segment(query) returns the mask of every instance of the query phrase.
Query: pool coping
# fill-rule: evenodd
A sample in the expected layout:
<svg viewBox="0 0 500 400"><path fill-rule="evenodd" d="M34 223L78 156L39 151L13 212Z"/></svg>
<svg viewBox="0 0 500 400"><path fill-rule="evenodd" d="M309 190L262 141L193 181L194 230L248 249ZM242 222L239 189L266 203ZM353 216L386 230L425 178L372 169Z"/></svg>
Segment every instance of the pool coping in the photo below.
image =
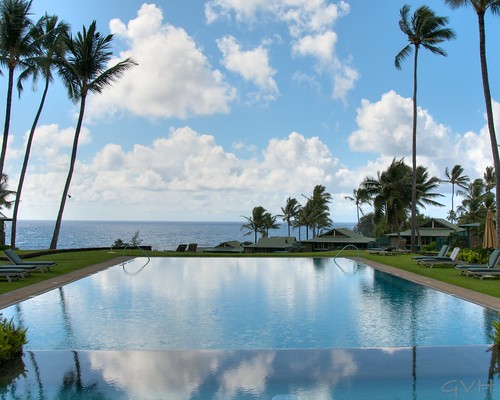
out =
<svg viewBox="0 0 500 400"><path fill-rule="evenodd" d="M376 269L402 278L461 298L488 308L500 312L500 298L479 293L469 289L464 288L444 282L386 265L382 263L362 258L346 257L358 260ZM137 257L127 256L116 257L116 258L74 271L57 277L57 280L48 280L17 289L0 295L0 309L8 307L22 301L62 286L118 264L128 261Z"/></svg>
<svg viewBox="0 0 500 400"><path fill-rule="evenodd" d="M425 276L420 275L394 267L378 262L362 258L346 257L349 258L358 260L378 270L397 276L415 283L430 287L432 288L469 301L493 310L499 312L500 312L500 298L484 294L478 292L441 281ZM464 277L464 279L472 279L469 277Z"/></svg>

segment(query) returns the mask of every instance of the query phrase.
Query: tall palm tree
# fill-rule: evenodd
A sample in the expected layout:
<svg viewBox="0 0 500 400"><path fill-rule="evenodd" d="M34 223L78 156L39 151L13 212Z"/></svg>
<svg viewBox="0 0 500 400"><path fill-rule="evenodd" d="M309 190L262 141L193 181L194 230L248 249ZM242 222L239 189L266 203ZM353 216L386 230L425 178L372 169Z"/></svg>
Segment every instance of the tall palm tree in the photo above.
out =
<svg viewBox="0 0 500 400"><path fill-rule="evenodd" d="M479 50L483 89L485 101L488 129L489 131L496 178L496 208L500 211L500 159L495 130L490 88L487 64L486 51L485 15L489 8L493 14L500 14L500 0L444 0L451 8L458 8L464 6L472 5L477 15L479 32ZM500 246L500 213L496 214L496 229L498 246Z"/></svg>
<svg viewBox="0 0 500 400"><path fill-rule="evenodd" d="M363 190L358 188L359 189L353 189L353 196L345 196L344 198L347 200L354 202L356 206L357 216L357 223L359 226L360 220L360 212L362 216L364 215L362 209L361 210L361 205L368 202L369 200L366 191Z"/></svg>
<svg viewBox="0 0 500 400"><path fill-rule="evenodd" d="M37 29L30 18L30 12L32 1L20 0L3 0L0 5L0 64L8 68L8 80L6 106L4 127L1 150L0 151L0 177L3 173L9 134L15 69L24 64L24 60L32 56L36 53L36 33Z"/></svg>
<svg viewBox="0 0 500 400"><path fill-rule="evenodd" d="M251 217L242 216L247 220L247 223L242 226L241 230L245 229L249 231L244 236L254 233L254 243L257 243L257 237L258 233L265 234L265 227L267 215L268 214L265 208L261 206L257 206L253 208Z"/></svg>
<svg viewBox="0 0 500 400"><path fill-rule="evenodd" d="M57 62L59 73L68 91L69 98L75 102L80 101L80 109L74 137L69 169L62 196L51 243L49 249L56 249L65 205L74 170L80 133L84 115L87 96L91 93L100 93L114 82L127 70L137 64L130 58L123 60L106 70L107 64L113 54L109 49L114 35L103 36L96 29L96 24L94 20L87 30L84 26L82 32L77 33L76 37L68 36L65 41L67 52L59 55Z"/></svg>
<svg viewBox="0 0 500 400"><path fill-rule="evenodd" d="M464 168L460 165L456 165L451 169L451 173L447 166L445 169L445 175L447 179L443 181L446 182L451 183L452 187L452 192L451 201L452 199L451 211L449 215L451 219L450 222L454 223L456 215L454 207L455 187L456 184L459 188L466 189L470 181L469 176L463 174Z"/></svg>
<svg viewBox="0 0 500 400"><path fill-rule="evenodd" d="M288 233L289 238L291 234L290 229L293 221L297 216L301 207L300 204L296 198L288 197L288 198L284 207L281 207L282 214L278 216L283 218L283 221L287 221Z"/></svg>
<svg viewBox="0 0 500 400"><path fill-rule="evenodd" d="M26 172L28 164L33 140L36 128L44 106L50 84L53 80L52 70L55 65L56 54L64 54L65 39L69 31L69 25L63 21L59 21L57 16L51 16L45 15L37 24L39 31L36 35L41 38L38 44L38 52L37 56L27 60L28 68L21 73L18 79L18 89L20 93L23 89L22 82L32 76L35 83L40 75L43 78L45 83L39 106L37 111L27 140L25 154L17 188L17 194L14 205L13 212L11 230L11 247L15 249L16 243L17 219L21 196Z"/></svg>
<svg viewBox="0 0 500 400"><path fill-rule="evenodd" d="M445 41L454 38L455 34L451 29L445 27L448 22L448 18L437 16L428 6L422 6L416 9L412 17L409 18L410 6L406 5L401 8L399 26L401 30L407 37L409 42L395 57L395 64L396 68L401 69L401 62L409 56L414 47L413 78L413 113L412 136L412 168L413 174L411 196L412 201L411 206L411 250L415 252L416 214L416 147L417 125L417 75L418 57L420 46L430 51L435 54L446 56L446 52L436 45Z"/></svg>

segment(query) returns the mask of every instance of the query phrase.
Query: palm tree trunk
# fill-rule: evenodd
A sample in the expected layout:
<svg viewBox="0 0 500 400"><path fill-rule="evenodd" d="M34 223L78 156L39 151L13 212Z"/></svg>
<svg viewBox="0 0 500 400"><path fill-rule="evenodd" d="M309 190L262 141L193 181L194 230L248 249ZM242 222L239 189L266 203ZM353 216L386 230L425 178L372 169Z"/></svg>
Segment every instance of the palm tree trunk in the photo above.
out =
<svg viewBox="0 0 500 400"><path fill-rule="evenodd" d="M491 146L495 172L496 176L496 209L500 211L500 160L494 124L491 96L490 90L486 57L485 32L484 11L482 12L478 12L479 36L480 60L485 101L488 127L490 135ZM500 213L497 210L496 217L497 248L500 248Z"/></svg>
<svg viewBox="0 0 500 400"><path fill-rule="evenodd" d="M68 174L66 182L64 188L62 196L59 210L50 246L50 249L56 249L64 210L67 197L72 178L73 173L76 160L79 136L80 134L83 118L85 110L85 104L86 96L85 94L81 96L80 112L74 138L72 152Z"/></svg>
<svg viewBox="0 0 500 400"><path fill-rule="evenodd" d="M6 109L4 129L1 152L0 153L0 176L2 176L4 168L8 139L9 133L11 112L12 100L13 85L14 75L14 67L9 67L8 89L7 94Z"/></svg>
<svg viewBox="0 0 500 400"><path fill-rule="evenodd" d="M26 172L28 165L32 143L39 118L43 109L49 86L50 82L49 79L46 79L44 91L42 96L41 101L32 126L27 142L25 154L21 172L20 175L18 184L17 193L15 200L13 211L12 223L11 228L11 248L15 248L16 244L17 218L19 205Z"/></svg>
<svg viewBox="0 0 500 400"><path fill-rule="evenodd" d="M417 72L418 50L418 46L415 46L414 65L414 77L413 100L413 115L412 138L412 178L411 201L411 251L415 253L415 243L416 221L416 150L417 128Z"/></svg>

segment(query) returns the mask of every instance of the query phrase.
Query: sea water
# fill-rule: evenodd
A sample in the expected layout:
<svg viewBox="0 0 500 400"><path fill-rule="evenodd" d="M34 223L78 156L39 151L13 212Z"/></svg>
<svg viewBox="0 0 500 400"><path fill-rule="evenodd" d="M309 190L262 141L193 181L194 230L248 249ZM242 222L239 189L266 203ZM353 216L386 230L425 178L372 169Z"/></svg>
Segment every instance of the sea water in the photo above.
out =
<svg viewBox="0 0 500 400"><path fill-rule="evenodd" d="M252 231L247 236L248 230L242 228L246 221L232 222L197 222L131 221L69 221L63 220L57 245L58 249L75 248L110 247L118 238L127 244L138 231L141 245L147 245L156 250L174 250L180 243L196 243L201 247L211 247L223 242L235 240L242 242L248 241L253 242L255 237ZM55 223L54 221L23 221L18 222L17 230L16 247L23 249L45 249L49 247ZM286 224L281 224L279 229L269 231L269 236L288 236L288 228ZM299 240L307 239L305 230L292 229L290 234ZM6 243L9 244L11 224L7 222L5 226L6 236ZM334 227L346 227L352 229L355 224L349 222L345 223L335 223Z"/></svg>

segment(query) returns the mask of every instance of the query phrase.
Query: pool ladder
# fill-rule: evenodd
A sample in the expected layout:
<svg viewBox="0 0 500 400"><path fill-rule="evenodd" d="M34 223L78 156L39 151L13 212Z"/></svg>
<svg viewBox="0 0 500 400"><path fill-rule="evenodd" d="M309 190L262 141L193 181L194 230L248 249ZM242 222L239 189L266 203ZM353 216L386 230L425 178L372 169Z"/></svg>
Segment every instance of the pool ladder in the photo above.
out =
<svg viewBox="0 0 500 400"><path fill-rule="evenodd" d="M131 273L125 270L125 266L126 262L123 262L122 267L124 271L125 272L131 275L136 275L146 267L150 261L150 256L146 253L144 249L143 249L138 245L137 245L133 247L135 247L139 249L147 258L147 260L145 263L138 271ZM122 250L122 256L124 256L124 253L127 248L131 248L129 244L127 244Z"/></svg>
<svg viewBox="0 0 500 400"><path fill-rule="evenodd" d="M345 246L340 250L337 253L333 258L336 265L340 268L342 267L337 263L336 259L345 249L352 248L356 250L357 251L357 255L356 266L358 266L360 262L359 261L360 255L360 251L358 247L352 244L349 244Z"/></svg>

